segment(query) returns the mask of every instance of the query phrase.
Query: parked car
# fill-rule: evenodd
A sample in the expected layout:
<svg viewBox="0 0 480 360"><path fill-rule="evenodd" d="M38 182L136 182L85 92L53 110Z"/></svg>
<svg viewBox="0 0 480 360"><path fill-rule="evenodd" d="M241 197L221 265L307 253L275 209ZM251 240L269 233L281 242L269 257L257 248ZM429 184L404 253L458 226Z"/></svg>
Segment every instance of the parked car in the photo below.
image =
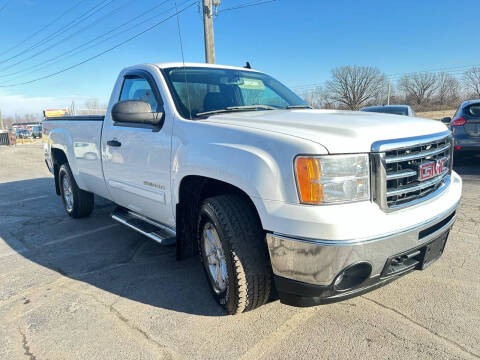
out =
<svg viewBox="0 0 480 360"><path fill-rule="evenodd" d="M60 195L67 213L74 218L86 217L93 211L95 193L118 204L113 219L160 243L175 243L179 260L199 253L210 289L215 299L230 314L252 310L268 301L274 285L282 303L298 306L307 306L343 300L380 287L414 270L423 270L439 258L443 252L461 195L462 180L452 169L452 135L439 121L382 114L362 114L348 111L314 110L284 85L266 74L252 69L206 64L162 63L133 66L120 71L105 116L60 117L44 120L46 164L54 176L56 193ZM86 157L74 144L84 144L99 156ZM424 286L435 286L425 280Z"/></svg>
<svg viewBox="0 0 480 360"><path fill-rule="evenodd" d="M384 105L380 106L370 106L360 109L360 111L373 112L392 114L399 115L410 116L414 117L415 115L414 111L413 110L410 106L406 105Z"/></svg>
<svg viewBox="0 0 480 360"><path fill-rule="evenodd" d="M17 129L16 132L16 137L22 139L30 138L31 136L31 132L29 130L25 129Z"/></svg>
<svg viewBox="0 0 480 360"><path fill-rule="evenodd" d="M478 100L473 100L465 101L460 105L452 120L450 117L446 117L441 120L443 123L448 124L453 133L454 141L454 151L460 153L476 153L480 152L480 99Z"/></svg>
<svg viewBox="0 0 480 360"><path fill-rule="evenodd" d="M32 128L32 137L35 138L42 138L42 127L41 125L37 125Z"/></svg>

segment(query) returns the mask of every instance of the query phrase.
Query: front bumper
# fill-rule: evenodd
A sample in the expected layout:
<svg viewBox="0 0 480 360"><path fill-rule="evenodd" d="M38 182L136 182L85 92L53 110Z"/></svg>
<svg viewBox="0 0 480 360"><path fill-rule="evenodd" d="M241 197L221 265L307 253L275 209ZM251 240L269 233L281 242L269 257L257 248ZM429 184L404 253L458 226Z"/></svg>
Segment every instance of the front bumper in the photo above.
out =
<svg viewBox="0 0 480 360"><path fill-rule="evenodd" d="M363 294L385 285L414 270L422 270L429 266L440 257L447 241L450 229L455 219L455 211L445 219L425 230L431 232L426 238L430 239L413 248L388 257L384 263L380 274L371 276L371 264L364 261L354 263L340 271L330 285L316 285L295 280L280 276L274 275L275 285L281 302L288 305L304 307L341 301ZM341 286L343 282L338 280L344 280L346 271L360 265L367 269L366 277L351 275L347 287Z"/></svg>
<svg viewBox="0 0 480 360"><path fill-rule="evenodd" d="M393 274L385 274L385 269L392 256L407 253L411 254L426 250L430 243L443 236L448 237L448 233L454 222L461 192L461 179L454 173L453 180L448 189L435 199L385 216L411 217L412 208L415 214L420 210L428 219L420 219L409 226L394 230L388 234L357 238L343 239L322 239L281 234L273 231L267 234L267 241L277 290L283 303L299 306L307 306L338 301L358 295L384 285L409 272L418 268L419 264L412 264ZM337 291L335 283L343 272L356 264L365 264L368 269L367 276L351 286ZM374 218L364 218L364 227L369 227L373 234L377 227L374 223L382 221ZM436 203L436 215L432 216L432 207ZM323 227L319 222L318 227Z"/></svg>

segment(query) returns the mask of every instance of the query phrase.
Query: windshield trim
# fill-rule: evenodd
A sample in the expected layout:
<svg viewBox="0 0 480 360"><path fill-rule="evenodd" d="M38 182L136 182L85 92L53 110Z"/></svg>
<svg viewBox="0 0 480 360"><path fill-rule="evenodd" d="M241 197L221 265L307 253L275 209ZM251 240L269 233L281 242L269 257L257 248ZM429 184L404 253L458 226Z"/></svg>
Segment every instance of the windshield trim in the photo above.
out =
<svg viewBox="0 0 480 360"><path fill-rule="evenodd" d="M259 104L257 105L252 105L236 106L228 107L223 109L211 110L209 111L196 113L196 117L203 116L209 116L219 114L232 112L253 111L280 110L278 109L267 105Z"/></svg>
<svg viewBox="0 0 480 360"><path fill-rule="evenodd" d="M161 73L164 80L166 84L174 104L173 110L176 112L177 116L184 120L197 120L193 118L191 114L190 113L190 118L185 118L181 112L179 110L179 106L180 100L177 95L176 91L174 91L173 85L167 76L166 72L166 68L158 67L157 65L157 67Z"/></svg>

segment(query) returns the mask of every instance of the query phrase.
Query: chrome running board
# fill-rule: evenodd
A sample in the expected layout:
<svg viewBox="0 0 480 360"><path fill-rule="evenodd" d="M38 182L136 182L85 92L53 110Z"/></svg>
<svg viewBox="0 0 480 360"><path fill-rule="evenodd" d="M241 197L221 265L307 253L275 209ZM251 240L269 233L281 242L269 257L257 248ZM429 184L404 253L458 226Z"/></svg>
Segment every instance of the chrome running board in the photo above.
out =
<svg viewBox="0 0 480 360"><path fill-rule="evenodd" d="M120 223L125 225L147 237L163 245L172 245L176 243L176 234L175 230L162 224L127 209L119 207L113 211L111 215L112 219Z"/></svg>

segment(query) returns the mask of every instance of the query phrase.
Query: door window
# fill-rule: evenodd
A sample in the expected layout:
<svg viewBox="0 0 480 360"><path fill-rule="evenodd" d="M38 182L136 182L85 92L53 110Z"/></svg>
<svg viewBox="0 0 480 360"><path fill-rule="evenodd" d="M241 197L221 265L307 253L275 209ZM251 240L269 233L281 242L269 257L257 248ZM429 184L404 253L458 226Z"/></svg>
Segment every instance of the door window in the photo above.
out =
<svg viewBox="0 0 480 360"><path fill-rule="evenodd" d="M141 77L136 76L134 77L129 77L125 78L120 96L120 101L129 100L137 100L144 101L149 103L153 112L157 112L159 107L158 102L150 85L148 81Z"/></svg>

